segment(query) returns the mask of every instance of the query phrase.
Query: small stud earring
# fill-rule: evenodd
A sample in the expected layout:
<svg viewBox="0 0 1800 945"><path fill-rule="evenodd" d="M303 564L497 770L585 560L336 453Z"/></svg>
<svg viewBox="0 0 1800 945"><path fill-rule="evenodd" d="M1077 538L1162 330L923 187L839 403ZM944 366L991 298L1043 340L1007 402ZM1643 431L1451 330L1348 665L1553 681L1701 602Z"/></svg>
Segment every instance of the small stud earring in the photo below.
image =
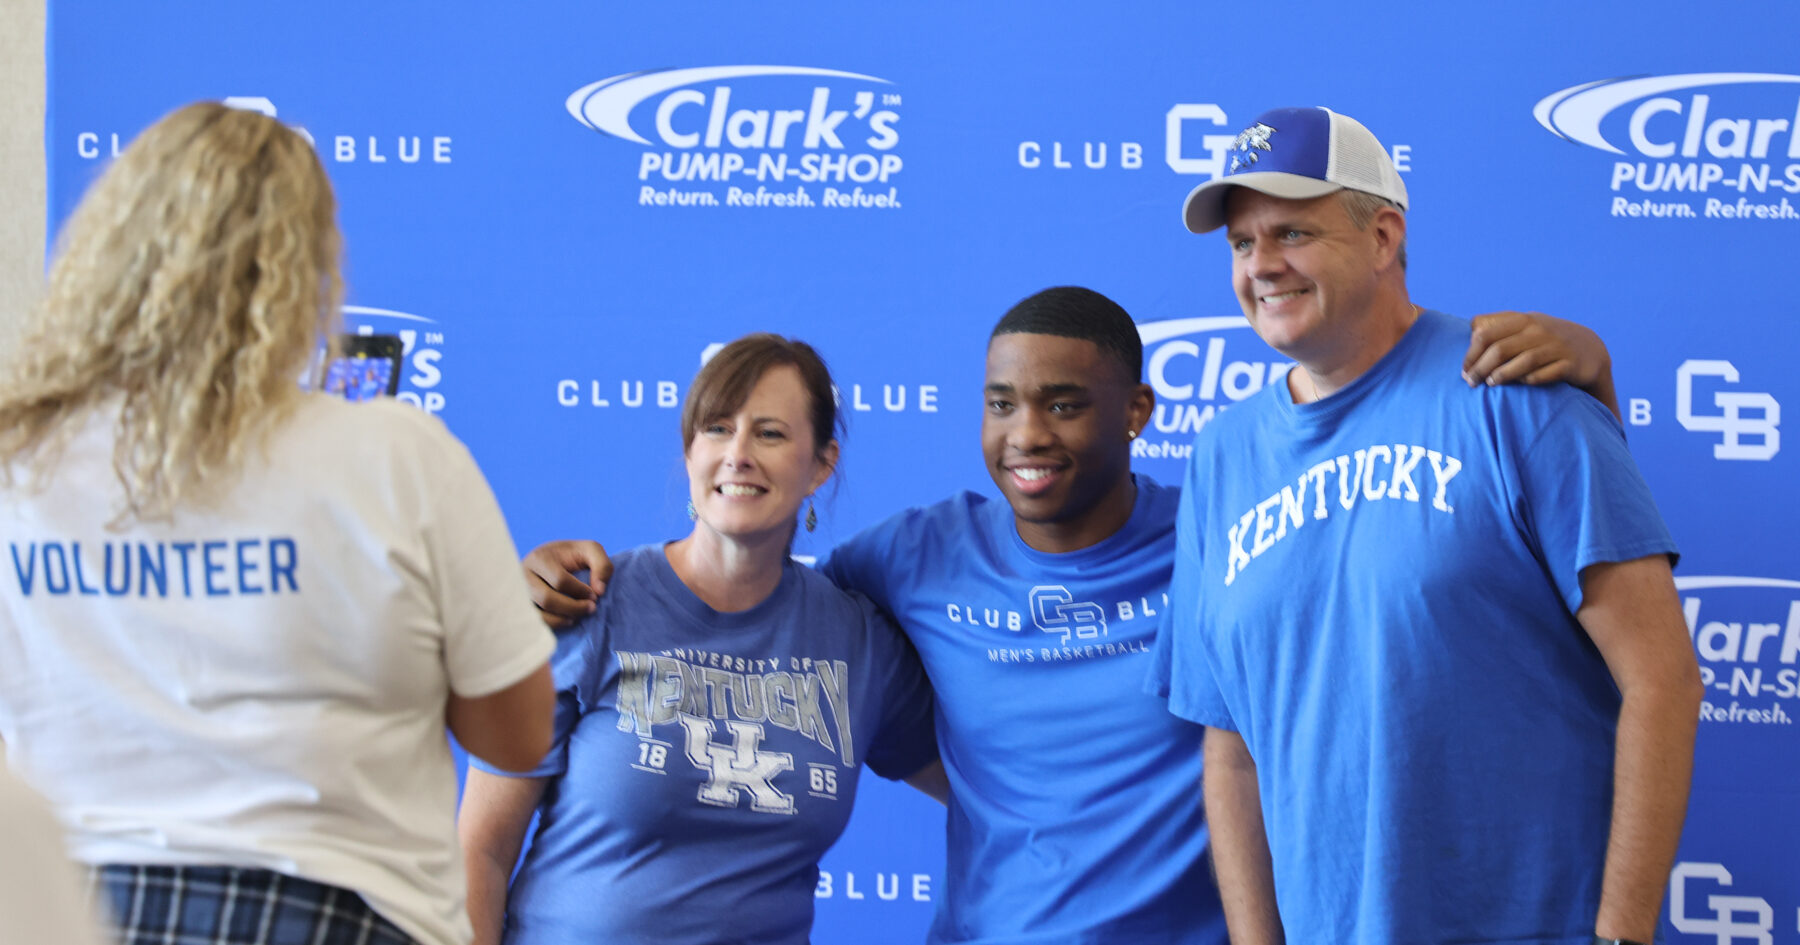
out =
<svg viewBox="0 0 1800 945"><path fill-rule="evenodd" d="M806 531L810 533L814 531L817 525L817 518L816 509L813 504L809 499L809 505L808 512L804 521Z"/></svg>
<svg viewBox="0 0 1800 945"><path fill-rule="evenodd" d="M697 509L691 498L686 501L685 509L687 517L692 521L697 520Z"/></svg>
<svg viewBox="0 0 1800 945"><path fill-rule="evenodd" d="M1134 430L1128 430L1128 440L1135 439L1138 435L1138 431Z"/></svg>

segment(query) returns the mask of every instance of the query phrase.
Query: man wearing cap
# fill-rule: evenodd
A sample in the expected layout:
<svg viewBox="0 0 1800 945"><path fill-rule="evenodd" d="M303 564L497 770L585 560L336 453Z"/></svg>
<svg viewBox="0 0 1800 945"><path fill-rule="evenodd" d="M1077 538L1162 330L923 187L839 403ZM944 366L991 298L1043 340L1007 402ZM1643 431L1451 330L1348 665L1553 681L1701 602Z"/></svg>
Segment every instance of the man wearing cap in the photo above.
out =
<svg viewBox="0 0 1800 945"><path fill-rule="evenodd" d="M1226 227L1236 294L1254 330L1297 364L1287 378L1220 415L1198 434L1182 494L1169 622L1158 640L1155 680L1176 714L1205 725L1205 793L1219 883L1234 942L1559 943L1650 942L1685 811L1701 683L1669 569L1676 552L1616 423L1597 402L1568 387L1465 386L1446 369L1470 347L1469 323L1411 303L1405 282L1406 190L1381 144L1358 122L1319 108L1266 112L1237 139L1226 173L1189 194L1184 219L1194 233Z"/></svg>

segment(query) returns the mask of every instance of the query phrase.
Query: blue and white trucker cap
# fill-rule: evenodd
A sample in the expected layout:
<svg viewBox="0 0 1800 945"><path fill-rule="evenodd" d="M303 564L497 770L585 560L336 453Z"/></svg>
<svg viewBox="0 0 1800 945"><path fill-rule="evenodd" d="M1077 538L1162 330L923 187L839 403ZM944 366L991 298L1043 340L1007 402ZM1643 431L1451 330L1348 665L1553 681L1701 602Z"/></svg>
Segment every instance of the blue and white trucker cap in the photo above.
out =
<svg viewBox="0 0 1800 945"><path fill-rule="evenodd" d="M1187 229L1197 234L1211 231L1225 224L1224 203L1231 186L1247 187L1272 196L1289 199L1313 199L1345 188L1366 192L1394 202L1403 210L1408 207L1407 191L1385 148L1366 127L1353 119L1321 107L1275 109L1265 113L1237 136L1226 156L1226 173L1191 190L1185 201L1183 214Z"/></svg>

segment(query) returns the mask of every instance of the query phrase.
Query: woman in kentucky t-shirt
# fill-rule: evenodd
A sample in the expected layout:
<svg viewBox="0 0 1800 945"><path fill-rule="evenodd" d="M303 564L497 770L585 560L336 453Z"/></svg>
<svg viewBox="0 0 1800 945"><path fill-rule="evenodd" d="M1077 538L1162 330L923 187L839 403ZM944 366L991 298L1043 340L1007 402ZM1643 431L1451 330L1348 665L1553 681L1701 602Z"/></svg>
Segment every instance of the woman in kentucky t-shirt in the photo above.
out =
<svg viewBox="0 0 1800 945"><path fill-rule="evenodd" d="M929 688L910 644L871 604L789 558L798 510L832 473L839 455L830 375L810 346L771 335L750 335L723 348L697 376L681 414L694 529L685 538L621 554L593 614L562 633L552 664L558 692L555 745L541 766L521 779L476 763L469 774L460 825L471 873L471 913L481 945L574 945L578 943L807 943L820 857L845 828L864 762L883 777L939 782ZM507 881L533 811L542 813L532 845L508 894Z"/></svg>

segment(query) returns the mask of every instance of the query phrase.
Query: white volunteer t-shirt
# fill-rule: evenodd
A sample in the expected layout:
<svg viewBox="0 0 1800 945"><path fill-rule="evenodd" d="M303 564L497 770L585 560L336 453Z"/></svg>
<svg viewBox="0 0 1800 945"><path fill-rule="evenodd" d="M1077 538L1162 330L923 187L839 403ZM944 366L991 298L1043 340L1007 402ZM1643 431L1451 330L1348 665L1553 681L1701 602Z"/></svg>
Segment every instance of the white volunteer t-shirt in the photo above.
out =
<svg viewBox="0 0 1800 945"><path fill-rule="evenodd" d="M54 943L58 945L97 945L101 940L96 922L82 904L76 871L66 858L59 831L45 803L0 766L0 884L0 943Z"/></svg>
<svg viewBox="0 0 1800 945"><path fill-rule="evenodd" d="M112 467L112 411L91 418L40 491L18 486L0 497L0 732L15 772L51 800L69 833L71 856L85 863L227 864L263 867L355 890L408 934L431 945L467 942L464 874L454 828L456 784L443 716L448 693L475 698L507 688L546 662L554 641L528 601L510 537L491 491L466 449L433 417L392 401L356 404L309 394L218 507L110 530L121 492Z"/></svg>

